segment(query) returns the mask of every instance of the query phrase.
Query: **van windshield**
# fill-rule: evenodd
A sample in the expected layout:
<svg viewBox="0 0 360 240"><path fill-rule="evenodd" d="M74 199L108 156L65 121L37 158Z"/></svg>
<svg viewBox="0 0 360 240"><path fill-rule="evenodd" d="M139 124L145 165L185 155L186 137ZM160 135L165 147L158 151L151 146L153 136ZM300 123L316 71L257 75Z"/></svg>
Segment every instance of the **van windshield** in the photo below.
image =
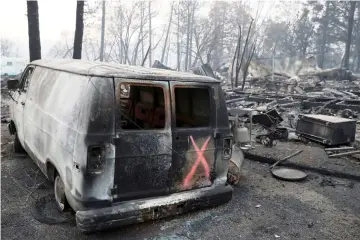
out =
<svg viewBox="0 0 360 240"><path fill-rule="evenodd" d="M208 88L181 87L175 87L175 94L176 116L176 127L181 128L187 128L206 127L210 126L210 97Z"/></svg>

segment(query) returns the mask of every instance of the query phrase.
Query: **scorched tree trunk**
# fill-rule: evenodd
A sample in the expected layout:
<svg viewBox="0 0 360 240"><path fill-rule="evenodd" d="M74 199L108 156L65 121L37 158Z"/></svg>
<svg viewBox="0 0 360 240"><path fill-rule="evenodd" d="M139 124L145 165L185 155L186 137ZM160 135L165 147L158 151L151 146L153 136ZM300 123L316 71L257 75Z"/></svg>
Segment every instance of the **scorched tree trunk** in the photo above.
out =
<svg viewBox="0 0 360 240"><path fill-rule="evenodd" d="M27 8L28 26L29 46L30 62L39 59L41 59L41 48L40 39L39 24L38 3L37 1L27 1Z"/></svg>
<svg viewBox="0 0 360 240"><path fill-rule="evenodd" d="M345 49L344 64L344 68L349 69L350 50L351 45L352 41L352 36L354 21L354 15L356 6L356 2L354 1L355 2L350 2L350 9L348 21L347 38Z"/></svg>
<svg viewBox="0 0 360 240"><path fill-rule="evenodd" d="M82 48L83 36L84 24L83 20L84 6L84 1L77 1L76 16L76 26L74 39L73 58L74 59L81 59Z"/></svg>

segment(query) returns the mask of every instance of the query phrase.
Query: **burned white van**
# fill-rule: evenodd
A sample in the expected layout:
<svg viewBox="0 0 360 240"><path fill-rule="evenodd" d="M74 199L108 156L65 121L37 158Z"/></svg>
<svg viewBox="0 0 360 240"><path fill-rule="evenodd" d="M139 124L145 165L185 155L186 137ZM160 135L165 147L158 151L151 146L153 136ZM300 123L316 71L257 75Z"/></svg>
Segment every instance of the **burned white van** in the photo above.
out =
<svg viewBox="0 0 360 240"><path fill-rule="evenodd" d="M220 86L220 82L212 78L185 73L158 69L76 60L38 60L28 64L19 81L10 79L7 88L12 89L11 118L8 131L15 136L14 151L26 151L47 177L54 182L55 197L60 211L70 207L76 212L77 226L83 231L92 231L160 218L202 208L215 206L231 200L233 188L226 183L228 166L232 153L232 144L225 101Z"/></svg>

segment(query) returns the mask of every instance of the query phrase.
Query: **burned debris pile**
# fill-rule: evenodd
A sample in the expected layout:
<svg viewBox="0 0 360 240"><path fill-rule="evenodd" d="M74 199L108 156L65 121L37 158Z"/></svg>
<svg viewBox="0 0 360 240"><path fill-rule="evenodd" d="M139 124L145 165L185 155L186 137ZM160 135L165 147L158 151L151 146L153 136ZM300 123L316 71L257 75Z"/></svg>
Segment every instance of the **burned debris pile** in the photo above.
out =
<svg viewBox="0 0 360 240"><path fill-rule="evenodd" d="M254 88L224 90L228 109L229 119L234 137L234 143L243 150L245 158L266 163L272 164L298 150L304 150L301 154L290 161L281 164L289 167L284 175L294 177L295 170L310 170L322 174L360 180L359 168L360 150L360 130L357 126L360 115L359 81L339 81L330 79L316 85L310 77L309 82L302 82L303 85L312 85L313 89L300 88L303 92L288 91L288 87L284 87L278 92L263 88L262 92L252 92ZM275 175L271 172L273 176L282 179L286 178ZM238 114L243 111L247 113Z"/></svg>
<svg viewBox="0 0 360 240"><path fill-rule="evenodd" d="M208 76L222 81L222 86L227 105L230 124L234 137L234 143L242 149L252 148L252 142L257 142L267 147L272 147L278 141L299 141L306 142L310 141L329 146L336 146L344 144L351 144L356 142L357 131L356 126L360 111L360 76L341 68L323 70L303 62L299 65L309 65L307 68L297 68L295 62L294 66L287 67L293 71L272 72L262 66L250 64L254 71L250 70L250 74L246 79L245 88L232 88L229 66L225 65L220 69L213 71L209 65L205 64L191 70L195 74ZM169 69L157 61L153 67Z"/></svg>
<svg viewBox="0 0 360 240"><path fill-rule="evenodd" d="M350 156L359 154L356 148L360 134L360 130L356 129L360 111L360 77L344 69L331 69L329 70L319 70L296 76L292 76L282 73L253 77L248 77L244 90L237 88L232 89L228 83L223 83L223 88L226 99L230 120L233 124L238 125L240 130L233 131L235 142L242 142L236 140L239 131L244 133L244 126L248 129L250 137L246 143L241 143L243 147L256 142L266 147L274 147L279 141L286 142L294 141L306 144L310 142L315 145L319 145L327 148L328 157ZM241 109L246 109L248 113L240 117L237 113Z"/></svg>
<svg viewBox="0 0 360 240"><path fill-rule="evenodd" d="M255 125L259 125L270 134L266 135L272 139L287 137L286 130L295 132L297 127L299 116L306 116L306 114L317 115L317 118L322 118L325 124L330 119L325 116L330 116L337 117L335 121L343 121L339 118L352 119L354 127L360 111L360 100L357 95L339 90L329 91L328 88L323 88L323 96L313 96L311 92L306 92L302 95L292 94L276 94L270 93L258 94L254 94L234 89L230 92L226 92L228 108L228 110L242 108L252 109L253 113L252 121ZM256 137L264 138L263 134ZM337 91L344 95L337 94ZM331 97L328 93L332 93ZM355 126L353 130L355 133Z"/></svg>

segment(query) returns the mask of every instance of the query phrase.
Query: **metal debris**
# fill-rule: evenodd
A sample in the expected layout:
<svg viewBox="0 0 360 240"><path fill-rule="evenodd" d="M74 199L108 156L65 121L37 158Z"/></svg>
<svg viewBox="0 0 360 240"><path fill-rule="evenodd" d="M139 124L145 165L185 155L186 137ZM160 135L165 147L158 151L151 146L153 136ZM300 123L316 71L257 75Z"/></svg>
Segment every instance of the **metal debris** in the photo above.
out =
<svg viewBox="0 0 360 240"><path fill-rule="evenodd" d="M330 158L337 157L347 156L349 155L360 154L360 150L356 150L358 151L353 151L341 153L329 155Z"/></svg>
<svg viewBox="0 0 360 240"><path fill-rule="evenodd" d="M333 146L343 144L349 144L355 141L356 127L356 121L354 120L332 116L313 114L303 114L299 116L299 119L296 130L297 134L313 141L319 142L326 145Z"/></svg>
<svg viewBox="0 0 360 240"><path fill-rule="evenodd" d="M352 150L355 148L353 147L339 147L337 148L326 148L324 149L326 152L341 151L348 150Z"/></svg>
<svg viewBox="0 0 360 240"><path fill-rule="evenodd" d="M287 180L292 181L301 180L307 177L307 175L305 172L295 169L287 168L285 167L275 168L279 163L287 160L303 152L303 150L300 150L296 152L282 159L281 159L272 165L270 167L271 174L275 177L283 180Z"/></svg>

